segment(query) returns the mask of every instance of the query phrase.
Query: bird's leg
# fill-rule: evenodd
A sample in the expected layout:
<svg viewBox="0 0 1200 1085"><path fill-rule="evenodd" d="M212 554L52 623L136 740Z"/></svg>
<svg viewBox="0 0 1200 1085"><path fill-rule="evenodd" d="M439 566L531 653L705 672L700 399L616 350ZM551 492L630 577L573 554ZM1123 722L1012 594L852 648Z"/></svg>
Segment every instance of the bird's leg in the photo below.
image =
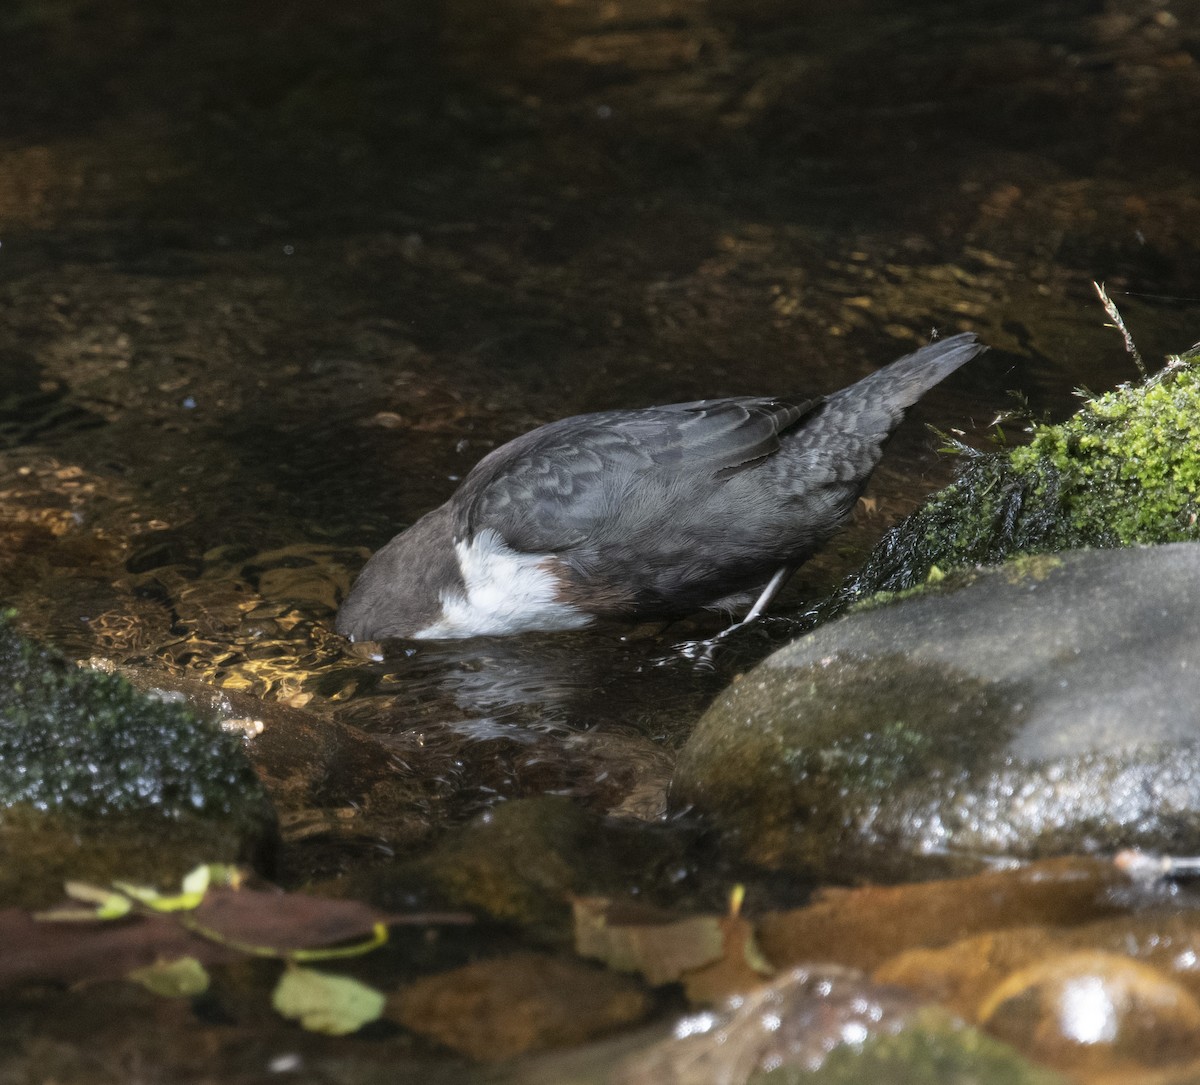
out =
<svg viewBox="0 0 1200 1085"><path fill-rule="evenodd" d="M677 650L694 661L711 666L715 649L724 639L736 630L741 629L757 619L770 604L796 569L795 565L783 565L775 572L750 609L744 617L713 636L704 640L688 642L675 646Z"/></svg>
<svg viewBox="0 0 1200 1085"><path fill-rule="evenodd" d="M774 574L743 619L729 628L734 629L751 623L761 615L779 593L795 570L793 565L783 565Z"/></svg>
<svg viewBox="0 0 1200 1085"><path fill-rule="evenodd" d="M741 620L732 624L712 638L712 643L721 640L736 630L746 626L754 621L761 615L774 599L795 570L795 566L789 565L783 565L775 572L749 610Z"/></svg>

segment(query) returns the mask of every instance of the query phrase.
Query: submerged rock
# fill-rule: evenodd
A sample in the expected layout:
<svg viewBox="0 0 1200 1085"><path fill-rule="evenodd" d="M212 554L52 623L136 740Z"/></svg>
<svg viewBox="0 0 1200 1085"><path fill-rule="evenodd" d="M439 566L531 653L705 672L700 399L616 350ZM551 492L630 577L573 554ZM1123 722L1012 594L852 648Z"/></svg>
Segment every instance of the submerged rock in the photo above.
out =
<svg viewBox="0 0 1200 1085"><path fill-rule="evenodd" d="M532 1051L578 1043L643 1019L651 1009L652 999L634 980L583 964L536 953L522 953L468 963L460 968L418 979L393 995L391 1015L407 1028L479 1061L503 1060Z"/></svg>
<svg viewBox="0 0 1200 1085"><path fill-rule="evenodd" d="M1200 1054L1200 1003L1180 983L1151 967L1118 954L1090 950L1048 957L1010 975L986 997L976 1013L987 1030L1043 1062L1077 1073L1093 1069L1133 1068L1192 1061Z"/></svg>
<svg viewBox="0 0 1200 1085"><path fill-rule="evenodd" d="M63 879L122 877L171 882L197 862L265 860L274 844L274 815L237 738L182 705L144 696L119 676L76 668L17 633L9 616L0 616L0 903L43 903L60 895Z"/></svg>
<svg viewBox="0 0 1200 1085"><path fill-rule="evenodd" d="M977 574L957 592L939 591L845 617L782 649L728 690L705 715L681 754L673 783L674 803L694 806L731 836L748 857L772 867L806 867L825 879L921 877L974 869L987 860L1135 847L1187 854L1200 849L1200 744L1195 707L1200 701L1200 645L1194 631L1200 602L1200 544L1178 544L1151 548L1082 552L1022 561Z"/></svg>
<svg viewBox="0 0 1200 1085"><path fill-rule="evenodd" d="M752 1077L748 1085L859 1085L866 1082L886 1082L890 1085L1067 1085L1067 1080L1050 1069L1030 1063L1014 1049L935 1010L925 1010L899 1031L872 1035L861 1044L843 1043L831 1052L823 1065L810 1074L799 1068L783 1069Z"/></svg>
<svg viewBox="0 0 1200 1085"><path fill-rule="evenodd" d="M364 871L347 879L344 885L351 895L388 909L437 908L466 909L494 920L521 926L528 937L547 943L568 943L572 930L572 897L635 891L651 897L665 885L677 890L678 872L684 869L684 840L679 835L647 833L640 824L601 818L563 796L546 795L503 802L467 823L449 830L433 849L419 859Z"/></svg>

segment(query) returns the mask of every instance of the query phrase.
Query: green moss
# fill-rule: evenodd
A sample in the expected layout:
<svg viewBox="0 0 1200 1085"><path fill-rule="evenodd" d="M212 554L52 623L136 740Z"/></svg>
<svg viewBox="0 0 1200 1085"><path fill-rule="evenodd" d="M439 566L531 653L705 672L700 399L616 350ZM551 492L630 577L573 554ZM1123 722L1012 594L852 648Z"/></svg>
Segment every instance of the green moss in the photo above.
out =
<svg viewBox="0 0 1200 1085"><path fill-rule="evenodd" d="M243 815L249 807L263 808L267 804L259 783L241 748L241 741L182 705L155 700L135 691L122 677L78 669L16 633L9 613L0 615L0 808L26 807L41 811L103 816L153 813L167 819Z"/></svg>
<svg viewBox="0 0 1200 1085"><path fill-rule="evenodd" d="M1197 525L1200 496L1200 366L1179 364L1141 386L1125 386L1088 401L1074 417L1060 426L1038 428L1030 445L1013 451L1009 458L1015 470L1056 476L1057 494L1064 516L1081 536L1119 545L1181 541L1200 537Z"/></svg>
<svg viewBox="0 0 1200 1085"><path fill-rule="evenodd" d="M852 613L869 610L879 606L888 605L945 588L953 590L963 586L964 582L971 575L959 570L950 576L935 564L929 569L923 582L897 591L879 590L865 598L855 600L848 609Z"/></svg>
<svg viewBox="0 0 1200 1085"><path fill-rule="evenodd" d="M1055 570L1063 566L1063 559L1049 554L1023 554L1010 559L1005 566L1004 573L1009 583L1032 580L1043 581Z"/></svg>
<svg viewBox="0 0 1200 1085"><path fill-rule="evenodd" d="M969 1027L958 1025L942 1011L933 1008L918 1012L904 1030L873 1034L860 1044L843 1043L835 1047L819 1068L787 1067L751 1077L751 1085L809 1085L843 1083L886 1082L890 1085L1064 1085L1066 1080L1054 1071L1027 1063L1015 1050Z"/></svg>
<svg viewBox="0 0 1200 1085"><path fill-rule="evenodd" d="M1071 549L1200 540L1200 351L1193 351L1141 385L1128 385L1084 402L1078 413L1060 425L1036 427L1030 445L1007 452L974 455L955 482L885 536L862 568L819 613L822 619L865 597L880 592L902 593L927 580L930 569L998 564L1018 555L1042 554Z"/></svg>

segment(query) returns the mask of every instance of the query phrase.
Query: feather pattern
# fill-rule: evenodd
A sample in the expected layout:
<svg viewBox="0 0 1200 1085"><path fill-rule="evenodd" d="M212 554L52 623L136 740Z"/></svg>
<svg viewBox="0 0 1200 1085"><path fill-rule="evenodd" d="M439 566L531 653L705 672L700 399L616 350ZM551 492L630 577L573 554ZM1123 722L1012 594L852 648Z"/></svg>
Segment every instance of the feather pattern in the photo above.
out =
<svg viewBox="0 0 1200 1085"><path fill-rule="evenodd" d="M338 614L338 631L358 639L388 636L459 636L574 627L600 615L650 617L680 614L705 606L718 606L785 578L776 574L806 561L845 522L904 412L930 388L985 349L968 333L930 344L828 397L792 400L766 397L734 397L577 416L542 426L491 452L473 469L449 501L387 544L367 563Z"/></svg>

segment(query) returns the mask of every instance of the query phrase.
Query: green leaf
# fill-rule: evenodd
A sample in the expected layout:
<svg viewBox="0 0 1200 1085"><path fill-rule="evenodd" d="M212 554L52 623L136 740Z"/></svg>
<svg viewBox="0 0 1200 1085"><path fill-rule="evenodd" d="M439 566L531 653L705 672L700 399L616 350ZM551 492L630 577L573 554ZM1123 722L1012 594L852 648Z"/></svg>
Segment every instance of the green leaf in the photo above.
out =
<svg viewBox="0 0 1200 1085"><path fill-rule="evenodd" d="M241 869L234 865L215 863L213 864L201 864L188 873L183 879L181 887L185 895L196 895L202 897L210 887L217 886L228 888L239 888L244 878Z"/></svg>
<svg viewBox="0 0 1200 1085"><path fill-rule="evenodd" d="M185 892L181 894L164 894L152 887L135 885L130 883L113 881L114 887L144 906L154 911L162 913L193 910L204 900L204 892Z"/></svg>
<svg viewBox="0 0 1200 1085"><path fill-rule="evenodd" d="M87 921L120 919L132 910L133 902L127 896L111 890L76 881L67 881L64 885L65 892L72 900L96 906L91 910L62 907L36 914L35 919L51 921Z"/></svg>
<svg viewBox="0 0 1200 1085"><path fill-rule="evenodd" d="M171 961L160 961L129 973L127 978L140 984L155 994L164 997L191 997L202 993L208 989L210 976L198 960L192 957L185 957Z"/></svg>
<svg viewBox="0 0 1200 1085"><path fill-rule="evenodd" d="M181 887L185 894L199 895L201 897L206 893L212 879L213 867L207 864L201 864L188 873L182 880Z"/></svg>
<svg viewBox="0 0 1200 1085"><path fill-rule="evenodd" d="M294 966L286 970L273 994L272 1005L282 1016L298 1021L306 1029L331 1035L343 1035L353 1032L381 1016L385 1005L385 996L380 992L350 977L329 974Z"/></svg>

